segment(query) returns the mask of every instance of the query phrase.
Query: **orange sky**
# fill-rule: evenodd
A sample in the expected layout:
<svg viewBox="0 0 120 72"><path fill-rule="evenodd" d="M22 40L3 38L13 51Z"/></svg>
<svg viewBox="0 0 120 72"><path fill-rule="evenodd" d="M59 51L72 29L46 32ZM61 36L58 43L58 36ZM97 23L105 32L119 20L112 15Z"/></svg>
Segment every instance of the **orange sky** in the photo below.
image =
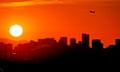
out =
<svg viewBox="0 0 120 72"><path fill-rule="evenodd" d="M106 1L106 2L103 0L102 1L98 0L97 1L93 0L86 0L82 2L77 2L80 0L75 0L72 4L70 1L70 3L66 0L62 1L63 3L59 2L61 3L54 2L54 0L50 0L50 4L47 0L47 2L42 2L36 3L32 4L27 2L23 3L21 3L17 6L18 5L11 5L9 1L8 3L8 0L4 0L3 3L1 0L0 9L0 38L5 38L16 39L11 37L8 32L8 27L9 29L10 25L17 23L23 26L24 28L24 34L19 38L17 39L21 40L26 40L42 38L50 37L54 37L57 39L58 39L62 36L67 36L68 38L73 37L78 38L76 39L81 40L81 34L84 33L88 33L91 35L91 39L94 38L101 38L105 45L106 46L111 43L113 43L115 38L120 38L120 15L120 4L119 0L111 1ZM94 14L89 13L89 10L94 10L97 12ZM12 2L16 1L18 0L15 0Z"/></svg>

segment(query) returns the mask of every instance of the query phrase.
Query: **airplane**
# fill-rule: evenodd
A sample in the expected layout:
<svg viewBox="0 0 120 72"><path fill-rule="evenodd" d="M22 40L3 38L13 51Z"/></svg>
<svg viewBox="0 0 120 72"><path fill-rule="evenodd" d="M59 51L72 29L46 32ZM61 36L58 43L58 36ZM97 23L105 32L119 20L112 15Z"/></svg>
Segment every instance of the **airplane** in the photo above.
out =
<svg viewBox="0 0 120 72"><path fill-rule="evenodd" d="M91 13L95 13L95 11L93 10L88 11Z"/></svg>

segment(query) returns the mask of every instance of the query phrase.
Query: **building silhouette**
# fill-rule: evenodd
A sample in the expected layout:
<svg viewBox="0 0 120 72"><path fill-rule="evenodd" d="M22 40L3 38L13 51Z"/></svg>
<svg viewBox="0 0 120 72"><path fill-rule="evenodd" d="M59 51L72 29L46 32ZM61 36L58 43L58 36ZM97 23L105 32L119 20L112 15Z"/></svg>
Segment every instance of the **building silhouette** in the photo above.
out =
<svg viewBox="0 0 120 72"><path fill-rule="evenodd" d="M75 38L71 38L70 41L70 46L72 47L76 47L77 43L76 44L76 39Z"/></svg>
<svg viewBox="0 0 120 72"><path fill-rule="evenodd" d="M83 48L89 48L89 41L90 43L89 38L89 34L87 34L83 33L82 36L82 44Z"/></svg>
<svg viewBox="0 0 120 72"><path fill-rule="evenodd" d="M0 58L5 59L9 59L11 55L12 51L12 44L6 44L2 42L0 42Z"/></svg>
<svg viewBox="0 0 120 72"><path fill-rule="evenodd" d="M120 39L117 39L115 40L116 48L119 48L120 50Z"/></svg>
<svg viewBox="0 0 120 72"><path fill-rule="evenodd" d="M99 50L103 49L103 43L102 45L101 40L97 39L93 39L95 40L92 40L92 48L95 50Z"/></svg>
<svg viewBox="0 0 120 72"><path fill-rule="evenodd" d="M67 45L67 37L61 37L59 41L58 42L59 46L64 47L68 46Z"/></svg>
<svg viewBox="0 0 120 72"><path fill-rule="evenodd" d="M80 41L78 41L77 46L77 48L80 48L78 49L82 48L82 42Z"/></svg>

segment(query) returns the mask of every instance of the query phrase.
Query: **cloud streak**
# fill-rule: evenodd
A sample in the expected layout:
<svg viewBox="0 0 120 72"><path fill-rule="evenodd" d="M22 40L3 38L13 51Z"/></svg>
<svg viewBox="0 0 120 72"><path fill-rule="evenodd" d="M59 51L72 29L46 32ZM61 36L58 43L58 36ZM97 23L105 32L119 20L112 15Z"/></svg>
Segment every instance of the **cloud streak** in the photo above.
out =
<svg viewBox="0 0 120 72"><path fill-rule="evenodd" d="M51 4L63 4L64 2L63 1L53 0L35 0L27 1L29 0L25 1L12 1L6 2L8 1L4 2L0 2L0 6L3 7L12 7L25 6L34 5L38 5Z"/></svg>
<svg viewBox="0 0 120 72"><path fill-rule="evenodd" d="M34 5L38 5L51 4L63 4L68 3L73 4L71 3L75 4L73 3L85 2L98 1L114 1L112 0L0 0L0 7L12 7L25 6ZM116 1L120 1L120 0L113 0Z"/></svg>

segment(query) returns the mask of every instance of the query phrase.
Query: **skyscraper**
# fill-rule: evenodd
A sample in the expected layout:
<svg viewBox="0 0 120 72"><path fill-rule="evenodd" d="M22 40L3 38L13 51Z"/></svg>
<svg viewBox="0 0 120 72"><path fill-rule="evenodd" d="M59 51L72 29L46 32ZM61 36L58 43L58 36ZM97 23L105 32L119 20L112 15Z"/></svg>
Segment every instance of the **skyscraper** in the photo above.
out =
<svg viewBox="0 0 120 72"><path fill-rule="evenodd" d="M70 41L70 45L71 47L75 47L76 45L76 39L75 38L71 38Z"/></svg>
<svg viewBox="0 0 120 72"><path fill-rule="evenodd" d="M85 48L89 48L89 34L87 34L83 33L82 36L82 47Z"/></svg>
<svg viewBox="0 0 120 72"><path fill-rule="evenodd" d="M103 43L102 45L101 40L97 39L93 39L95 40L92 40L92 48L96 50L104 49L103 48Z"/></svg>
<svg viewBox="0 0 120 72"><path fill-rule="evenodd" d="M115 40L116 48L120 48L120 39L117 39Z"/></svg>
<svg viewBox="0 0 120 72"><path fill-rule="evenodd" d="M60 46L67 46L67 37L61 37L58 43Z"/></svg>

